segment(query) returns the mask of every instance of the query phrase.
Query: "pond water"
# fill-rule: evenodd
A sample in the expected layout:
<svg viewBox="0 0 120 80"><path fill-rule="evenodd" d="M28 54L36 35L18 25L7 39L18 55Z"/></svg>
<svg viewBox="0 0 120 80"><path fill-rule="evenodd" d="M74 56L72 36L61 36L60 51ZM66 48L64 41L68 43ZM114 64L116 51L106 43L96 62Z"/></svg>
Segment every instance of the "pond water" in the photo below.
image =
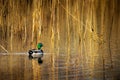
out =
<svg viewBox="0 0 120 80"><path fill-rule="evenodd" d="M109 63L105 63L103 66L102 61L104 60L99 59L99 61L93 64L90 60L86 61L83 59L81 59L80 55L76 54L65 54L63 53L59 54L45 53L43 57L41 62L38 62L38 58L30 59L27 54L28 53L20 53L8 55L8 54L1 53L0 56L0 80L120 80L120 61L116 58L113 59L113 63L114 65L112 69L109 65ZM115 57L120 57L120 55L119 55ZM96 59L98 58L97 56Z"/></svg>

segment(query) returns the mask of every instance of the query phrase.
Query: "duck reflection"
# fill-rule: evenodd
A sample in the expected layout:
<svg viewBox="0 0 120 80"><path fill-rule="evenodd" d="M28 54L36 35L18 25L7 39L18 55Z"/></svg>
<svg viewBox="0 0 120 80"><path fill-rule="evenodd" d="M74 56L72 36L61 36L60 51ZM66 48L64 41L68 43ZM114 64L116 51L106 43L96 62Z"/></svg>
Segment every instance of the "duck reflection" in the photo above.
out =
<svg viewBox="0 0 120 80"><path fill-rule="evenodd" d="M28 56L29 60L36 59L38 59L38 64L42 64L43 63L43 59L42 61L41 57L34 57L30 55Z"/></svg>
<svg viewBox="0 0 120 80"><path fill-rule="evenodd" d="M34 56L30 55L28 56L30 60L34 58L32 57Z"/></svg>
<svg viewBox="0 0 120 80"><path fill-rule="evenodd" d="M41 64L43 63L43 60L40 58L38 58L38 63Z"/></svg>

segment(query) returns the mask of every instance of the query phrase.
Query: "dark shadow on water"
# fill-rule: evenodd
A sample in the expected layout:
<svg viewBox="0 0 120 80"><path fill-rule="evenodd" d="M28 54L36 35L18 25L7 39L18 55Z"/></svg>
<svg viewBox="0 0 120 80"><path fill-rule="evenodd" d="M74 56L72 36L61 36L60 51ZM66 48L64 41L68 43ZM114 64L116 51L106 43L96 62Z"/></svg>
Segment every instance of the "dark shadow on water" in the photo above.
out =
<svg viewBox="0 0 120 80"><path fill-rule="evenodd" d="M40 58L38 58L38 63L41 64L43 63L43 60Z"/></svg>
<svg viewBox="0 0 120 80"><path fill-rule="evenodd" d="M36 59L38 59L38 64L42 64L43 62L44 61L40 58L33 58L33 56L29 55L28 58L29 56L29 60Z"/></svg>
<svg viewBox="0 0 120 80"><path fill-rule="evenodd" d="M33 59L33 56L30 55L28 56L30 61L31 60Z"/></svg>

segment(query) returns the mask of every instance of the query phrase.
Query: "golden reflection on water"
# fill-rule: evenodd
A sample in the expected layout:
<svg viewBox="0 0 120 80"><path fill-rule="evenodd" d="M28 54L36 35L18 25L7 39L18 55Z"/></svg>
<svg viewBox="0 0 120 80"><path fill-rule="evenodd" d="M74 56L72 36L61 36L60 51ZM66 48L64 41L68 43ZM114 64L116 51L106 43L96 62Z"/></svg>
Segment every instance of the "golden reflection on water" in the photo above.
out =
<svg viewBox="0 0 120 80"><path fill-rule="evenodd" d="M110 70L107 65L111 65L110 64L106 64L105 68L107 69L104 72L103 65L100 63L102 60L99 61L99 63L95 64L93 70L93 65L91 61L89 61L85 63L84 59L82 60L79 56L78 54L70 54L69 56L63 53L59 54L59 57L57 54L53 56L54 55L50 53L46 53L42 59L43 63L38 63L38 59L37 58L31 59L28 58L28 55L24 54L20 54L4 55L5 54L0 55L0 80L107 80L105 79L112 80L117 80L119 79L120 69L117 68L117 69ZM120 64L116 65L116 66L120 67ZM117 61L115 58L114 61L116 60L115 64ZM97 59L98 57L94 58Z"/></svg>

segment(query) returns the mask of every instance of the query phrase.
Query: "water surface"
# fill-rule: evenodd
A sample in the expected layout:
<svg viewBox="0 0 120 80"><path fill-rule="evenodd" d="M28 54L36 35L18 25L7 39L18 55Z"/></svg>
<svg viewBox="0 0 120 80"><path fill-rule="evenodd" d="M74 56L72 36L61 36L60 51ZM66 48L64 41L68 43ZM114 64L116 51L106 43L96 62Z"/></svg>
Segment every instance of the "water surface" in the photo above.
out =
<svg viewBox="0 0 120 80"><path fill-rule="evenodd" d="M30 59L29 59L28 55L25 54L27 53L18 54L20 53L15 54L11 54L11 55L1 53L0 58L0 80L118 80L120 79L119 74L120 76L120 62L118 59L114 58L113 61L115 65L111 69L110 64L106 63L103 65L101 61L104 61L100 59L99 60L96 64L93 64L90 60L86 61L85 60L80 58L80 55L76 54L71 54L67 55L63 53L59 54L46 53L42 59L43 62L41 63L38 62L38 58ZM98 58L97 56L96 59ZM119 54L118 56L120 56Z"/></svg>

